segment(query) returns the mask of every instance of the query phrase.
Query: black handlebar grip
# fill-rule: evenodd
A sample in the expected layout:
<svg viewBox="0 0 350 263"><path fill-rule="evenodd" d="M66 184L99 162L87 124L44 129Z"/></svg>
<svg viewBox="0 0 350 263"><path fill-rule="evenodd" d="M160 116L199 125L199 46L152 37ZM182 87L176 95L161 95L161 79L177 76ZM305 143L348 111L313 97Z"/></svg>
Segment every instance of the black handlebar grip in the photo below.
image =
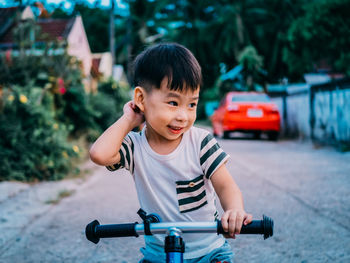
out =
<svg viewBox="0 0 350 263"><path fill-rule="evenodd" d="M87 225L86 228L86 236L88 240L96 244L98 243L100 238L117 237L122 237L133 236L138 237L138 235L135 230L135 227L136 223L126 224L118 224L102 225L101 226L97 220L94 220L94 221Z"/></svg>
<svg viewBox="0 0 350 263"><path fill-rule="evenodd" d="M86 226L85 233L87 239L92 242L96 244L98 243L100 238L95 234L95 230L98 225L100 225L98 221L96 220L94 220Z"/></svg>
<svg viewBox="0 0 350 263"><path fill-rule="evenodd" d="M264 239L266 239L269 237L273 236L273 220L267 216L263 215L263 220L253 220L250 224L242 226L240 234L262 234L264 235ZM224 231L222 227L221 221L218 221L217 232L219 234L226 234L228 233Z"/></svg>

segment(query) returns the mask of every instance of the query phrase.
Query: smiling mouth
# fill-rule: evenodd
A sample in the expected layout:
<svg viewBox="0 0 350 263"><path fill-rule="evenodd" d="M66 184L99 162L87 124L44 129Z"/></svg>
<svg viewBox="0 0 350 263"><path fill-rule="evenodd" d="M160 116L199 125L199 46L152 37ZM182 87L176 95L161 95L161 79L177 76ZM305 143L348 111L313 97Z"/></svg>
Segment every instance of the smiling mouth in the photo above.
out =
<svg viewBox="0 0 350 263"><path fill-rule="evenodd" d="M172 126L168 125L169 130L173 133L176 134L180 133L184 128L185 127L180 127Z"/></svg>

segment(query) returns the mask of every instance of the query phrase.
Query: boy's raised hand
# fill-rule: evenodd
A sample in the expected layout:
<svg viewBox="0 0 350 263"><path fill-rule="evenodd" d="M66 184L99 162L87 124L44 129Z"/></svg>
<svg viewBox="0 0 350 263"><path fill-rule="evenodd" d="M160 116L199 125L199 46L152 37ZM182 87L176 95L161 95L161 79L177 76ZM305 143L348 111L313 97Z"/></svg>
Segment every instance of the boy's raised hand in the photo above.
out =
<svg viewBox="0 0 350 263"><path fill-rule="evenodd" d="M142 124L145 120L143 113L140 110L134 103L133 101L130 101L126 103L123 108L124 116L129 120L132 127L136 127Z"/></svg>
<svg viewBox="0 0 350 263"><path fill-rule="evenodd" d="M225 232L228 232L228 235L225 235L225 237L235 239L235 235L240 233L242 225L244 224L245 225L249 224L252 220L252 215L247 213L243 210L232 209L224 212L221 221L222 226Z"/></svg>

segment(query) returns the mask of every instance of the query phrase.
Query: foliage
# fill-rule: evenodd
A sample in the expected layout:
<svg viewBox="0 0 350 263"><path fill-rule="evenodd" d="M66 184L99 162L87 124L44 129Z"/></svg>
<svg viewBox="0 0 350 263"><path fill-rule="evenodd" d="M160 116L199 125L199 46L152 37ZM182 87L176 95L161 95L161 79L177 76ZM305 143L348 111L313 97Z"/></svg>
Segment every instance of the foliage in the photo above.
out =
<svg viewBox="0 0 350 263"><path fill-rule="evenodd" d="M308 11L303 16L293 22L288 32L288 47L284 51L284 61L288 64L290 73L300 77L303 73L313 71L315 64L324 61L334 69L345 73L350 76L350 42L349 38L350 26L350 18L348 14L350 9L350 0L323 0L310 3L304 8Z"/></svg>
<svg viewBox="0 0 350 263"><path fill-rule="evenodd" d="M231 1L227 0L221 1L200 1L196 0L186 1L155 1L151 3L145 0L137 0L129 2L132 21L137 21L131 24L133 34L130 43L133 56L151 42L147 43L137 40L136 34L140 30L147 36L143 39L152 39L156 42L165 41L174 41L183 44L191 50L197 58L202 66L204 78L204 90L212 87L220 74L219 65L223 63L230 69L237 65L239 53L247 46L253 45L265 59L263 67L269 70L270 79L275 80L282 77L287 73L285 64L282 60L281 51L286 44L286 33L290 24L293 20L302 15L302 7L306 0L249 0ZM129 27L127 23L120 24L125 30ZM160 37L154 38L160 33Z"/></svg>
<svg viewBox="0 0 350 263"><path fill-rule="evenodd" d="M219 64L223 63L230 69L237 65L239 53L247 46L252 45L264 59L262 67L267 70L271 81L276 81L288 74L286 63L282 59L282 51L287 45L287 31L293 21L304 14L303 4L311 1L301 0L245 0L233 1L229 0L215 1L208 1L188 0L182 1L162 0L158 1L138 0L127 1L129 14L118 9L115 13L116 63L123 65L125 69L130 70L131 58L135 56L148 45L163 41L174 41L185 45L194 53L202 67L204 79L203 90L212 88L220 74ZM75 9L70 16L78 12L82 15L86 31L93 51L105 51L109 49L108 41L109 15L109 10L102 8L97 1L94 7L86 1L70 1ZM54 16L65 16L61 8L55 10ZM345 55L342 60L348 61ZM314 0L310 2L319 2Z"/></svg>
<svg viewBox="0 0 350 263"><path fill-rule="evenodd" d="M16 27L14 37L17 41L14 49L0 54L0 159L0 180L21 180L25 181L48 180L55 180L65 177L76 165L75 158L82 152L77 145L71 145L70 141L72 137L77 138L86 137L90 139L96 139L97 134L105 129L120 116L124 104L129 98L129 86L109 80L99 86L100 92L96 94L89 94L85 92L81 67L81 63L67 54L67 44L65 40L59 40L46 42L39 30L34 20L21 21ZM78 3L78 8L85 6ZM87 12L93 11L88 8Z"/></svg>
<svg viewBox="0 0 350 263"><path fill-rule="evenodd" d="M73 134L77 136L80 135L90 129L95 129L94 116L95 115L91 106L89 103L88 94L86 94L82 86L75 86L68 89L66 93L62 96L56 98L57 103L55 104L60 108L57 111L57 115L59 120L67 125L72 125L73 129L72 130Z"/></svg>
<svg viewBox="0 0 350 263"><path fill-rule="evenodd" d="M4 53L0 54L0 140L0 180L22 180L26 181L47 180L56 180L65 177L77 163L72 163L80 151L78 146L71 145L68 141L70 135L78 136L84 132L95 128L94 115L82 82L81 64L73 57L69 56L66 52L66 42L61 40L33 46L34 41L26 43L24 38L18 38L17 49L9 50ZM33 29L34 39L38 37L35 24L30 21L19 25L17 29L19 36L27 35L27 31Z"/></svg>
<svg viewBox="0 0 350 263"><path fill-rule="evenodd" d="M120 84L112 79L106 81L101 83L98 88L98 93L90 95L90 104L93 109L94 113L94 120L98 127L98 130L101 132L108 128L108 127L120 117L123 112L123 107L126 102L130 100L130 89L128 84L120 82Z"/></svg>
<svg viewBox="0 0 350 263"><path fill-rule="evenodd" d="M252 72L259 70L262 67L263 63L263 58L260 56L258 54L256 50L253 46L248 46L239 54L238 61L239 59L239 64L243 65L243 66L247 71Z"/></svg>
<svg viewBox="0 0 350 263"><path fill-rule="evenodd" d="M263 79L264 71L262 68L263 62L263 57L259 55L258 54L256 50L253 46L248 46L239 54L238 61L239 59L239 64L243 66L244 70L243 73L245 81L245 85L248 90L252 91L256 90L256 87L255 87L257 83L265 83L265 80Z"/></svg>
<svg viewBox="0 0 350 263"><path fill-rule="evenodd" d="M63 41L51 42L41 48L44 49L13 51L4 56L0 56L0 84L9 87L13 85L25 86L29 84L42 88L42 94L51 93L54 99L53 110L56 112L58 120L68 125L72 125L73 129L71 131L74 135L78 135L88 130L95 128L93 112L88 102L87 95L83 86L83 79L80 62L66 53L65 47L66 43Z"/></svg>
<svg viewBox="0 0 350 263"><path fill-rule="evenodd" d="M48 93L42 98L42 89L37 87L29 86L25 87L14 86L10 89L4 88L0 100L1 104L0 113L0 180L21 180L25 181L48 180L55 180L63 178L71 169L74 158L78 156L79 148L68 143L67 140L69 131L68 127L56 120L52 110L53 102L53 95ZM45 103L39 105L40 97Z"/></svg>
<svg viewBox="0 0 350 263"><path fill-rule="evenodd" d="M319 2L316 0L251 0L242 5L245 7L242 10L242 18L249 45L253 45L264 58L264 63L263 67L268 73L270 83L271 82L276 82L288 75L287 65L282 58L282 51L287 45L287 33L291 23L299 17L303 15L306 10L303 9L305 3L312 2Z"/></svg>

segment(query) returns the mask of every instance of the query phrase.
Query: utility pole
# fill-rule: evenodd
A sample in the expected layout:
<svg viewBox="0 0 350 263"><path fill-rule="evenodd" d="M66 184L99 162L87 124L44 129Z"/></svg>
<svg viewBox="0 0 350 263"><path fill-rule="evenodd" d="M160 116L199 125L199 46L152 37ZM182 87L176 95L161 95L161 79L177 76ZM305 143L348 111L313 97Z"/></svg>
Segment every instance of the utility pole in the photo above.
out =
<svg viewBox="0 0 350 263"><path fill-rule="evenodd" d="M133 50L132 41L132 18L130 13L127 22L127 76L129 83L132 83L132 73L131 75L132 69L132 48Z"/></svg>
<svg viewBox="0 0 350 263"><path fill-rule="evenodd" d="M115 0L111 0L110 18L109 34L110 50L112 58L112 66L114 66L115 62L115 38L114 34L115 32L114 15L115 4Z"/></svg>

